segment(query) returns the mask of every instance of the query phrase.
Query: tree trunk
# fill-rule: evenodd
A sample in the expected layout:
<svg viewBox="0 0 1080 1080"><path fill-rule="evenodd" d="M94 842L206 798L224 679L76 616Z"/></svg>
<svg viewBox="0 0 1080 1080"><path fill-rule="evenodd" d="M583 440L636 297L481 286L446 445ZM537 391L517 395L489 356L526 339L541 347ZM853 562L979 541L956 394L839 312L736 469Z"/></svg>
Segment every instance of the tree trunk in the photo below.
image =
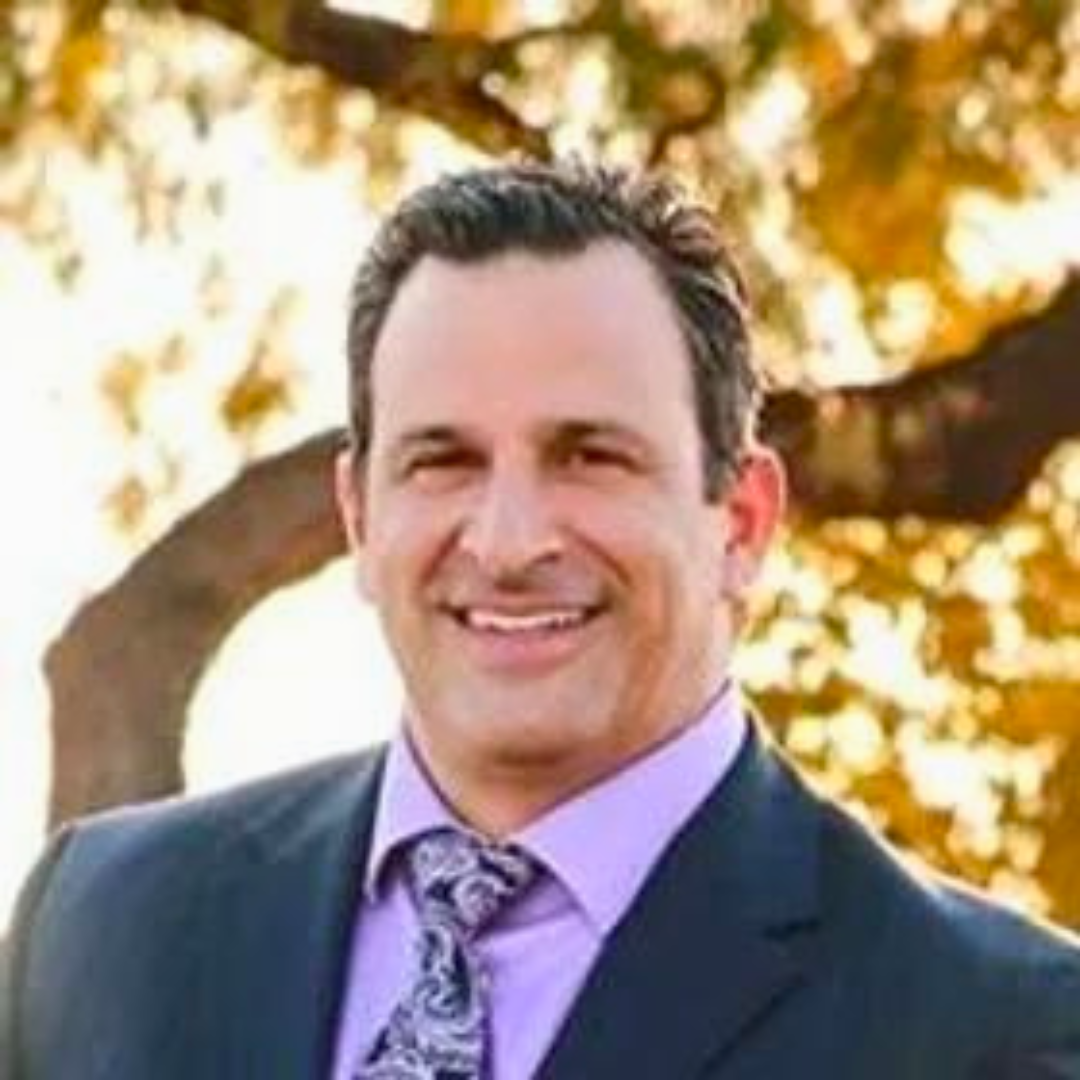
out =
<svg viewBox="0 0 1080 1080"><path fill-rule="evenodd" d="M329 498L330 462L337 436L324 434L284 454L257 463L180 523L132 564L117 582L81 607L47 654L45 667L52 697L53 779L50 814L53 822L103 807L170 794L182 788L181 755L188 704L202 675L225 636L254 604L275 590L310 575L343 548Z"/></svg>

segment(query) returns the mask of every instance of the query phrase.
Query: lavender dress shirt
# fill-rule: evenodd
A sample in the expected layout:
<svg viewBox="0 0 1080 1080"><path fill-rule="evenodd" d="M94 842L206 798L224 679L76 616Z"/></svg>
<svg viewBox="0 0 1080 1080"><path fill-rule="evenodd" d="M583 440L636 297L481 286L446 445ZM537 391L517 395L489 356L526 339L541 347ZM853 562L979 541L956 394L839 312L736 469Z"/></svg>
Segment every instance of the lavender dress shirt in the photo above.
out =
<svg viewBox="0 0 1080 1080"><path fill-rule="evenodd" d="M489 1006L492 1029L492 1080L526 1080L535 1074L610 933L625 914L661 855L731 766L744 739L747 723L737 690L728 684L713 700L703 715L676 738L543 815L511 838L542 863L546 871L527 895L483 934L476 944L490 975ZM379 800L349 963L332 1080L347 1080L410 985L417 917L398 856L411 839L431 829L460 822L433 787L403 734L391 744Z"/></svg>

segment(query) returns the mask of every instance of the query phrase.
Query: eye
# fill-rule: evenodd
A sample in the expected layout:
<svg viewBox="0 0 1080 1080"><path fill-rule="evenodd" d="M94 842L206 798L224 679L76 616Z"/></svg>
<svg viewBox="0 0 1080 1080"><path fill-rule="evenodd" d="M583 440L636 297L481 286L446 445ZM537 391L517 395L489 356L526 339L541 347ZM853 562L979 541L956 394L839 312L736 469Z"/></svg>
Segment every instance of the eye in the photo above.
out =
<svg viewBox="0 0 1080 1080"><path fill-rule="evenodd" d="M630 454L620 448L604 444L590 443L582 443L568 449L567 462L572 466L593 471L633 471L635 464L634 460Z"/></svg>
<svg viewBox="0 0 1080 1080"><path fill-rule="evenodd" d="M400 472L401 479L429 482L457 476L474 467L477 463L476 455L463 448L439 448L418 451L406 457L401 465Z"/></svg>

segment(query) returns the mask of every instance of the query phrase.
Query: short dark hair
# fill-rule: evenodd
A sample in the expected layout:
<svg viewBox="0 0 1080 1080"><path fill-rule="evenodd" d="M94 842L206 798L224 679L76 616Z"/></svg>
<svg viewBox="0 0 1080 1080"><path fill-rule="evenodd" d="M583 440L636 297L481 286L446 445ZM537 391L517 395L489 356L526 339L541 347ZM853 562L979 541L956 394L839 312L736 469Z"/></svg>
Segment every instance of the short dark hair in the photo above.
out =
<svg viewBox="0 0 1080 1080"><path fill-rule="evenodd" d="M407 196L382 224L356 274L351 294L347 336L350 441L358 466L367 456L371 435L371 365L377 338L397 291L412 268L428 255L462 263L475 263L513 250L549 255L577 254L593 243L608 240L627 242L649 261L672 300L688 348L698 424L703 439L705 491L710 499L722 492L736 467L755 421L760 393L751 353L745 284L714 217L668 178L576 161L502 164L445 176Z"/></svg>

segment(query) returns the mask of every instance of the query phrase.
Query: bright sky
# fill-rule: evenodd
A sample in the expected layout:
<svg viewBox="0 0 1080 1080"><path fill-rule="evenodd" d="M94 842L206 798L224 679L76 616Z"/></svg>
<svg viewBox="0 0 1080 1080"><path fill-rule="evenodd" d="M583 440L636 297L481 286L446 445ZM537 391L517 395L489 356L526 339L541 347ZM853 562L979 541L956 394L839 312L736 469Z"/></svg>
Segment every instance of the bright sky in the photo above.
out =
<svg viewBox="0 0 1080 1080"><path fill-rule="evenodd" d="M41 841L47 779L47 699L39 665L43 649L81 599L111 580L132 552L105 522L101 503L132 457L148 453L127 444L104 408L98 387L102 361L124 344L136 351L179 326L195 336L192 290L180 257L149 251L126 260L95 259L76 297L65 296L14 236L0 231L0 322L9 351L0 378L6 403L0 483L8 509L0 568L0 588L14 614L0 640L0 928L4 925L13 890ZM321 752L374 739L385 733L397 714L397 686L381 651L372 615L358 607L342 569L333 568L309 586L273 598L226 645L222 659L197 696L189 755L191 786L208 787ZM295 415L273 432L276 446L340 420L343 383L339 346L346 281L370 227L355 197L355 182L331 170L317 176L297 174L281 185L252 186L223 225L222 244L243 252L248 274L231 319L215 327L199 366L147 396L141 414L152 428L173 432L190 451L179 504L190 506L222 483L235 465L235 452L212 416L218 386L236 370L258 298L294 273L312 287L293 329L294 351L305 364ZM232 133L221 153L234 155L236 170L253 174L265 166L272 145L249 130ZM81 199L99 251L126 250L87 186ZM328 629L315 648L307 625L316 620ZM268 671L289 673L271 688Z"/></svg>

